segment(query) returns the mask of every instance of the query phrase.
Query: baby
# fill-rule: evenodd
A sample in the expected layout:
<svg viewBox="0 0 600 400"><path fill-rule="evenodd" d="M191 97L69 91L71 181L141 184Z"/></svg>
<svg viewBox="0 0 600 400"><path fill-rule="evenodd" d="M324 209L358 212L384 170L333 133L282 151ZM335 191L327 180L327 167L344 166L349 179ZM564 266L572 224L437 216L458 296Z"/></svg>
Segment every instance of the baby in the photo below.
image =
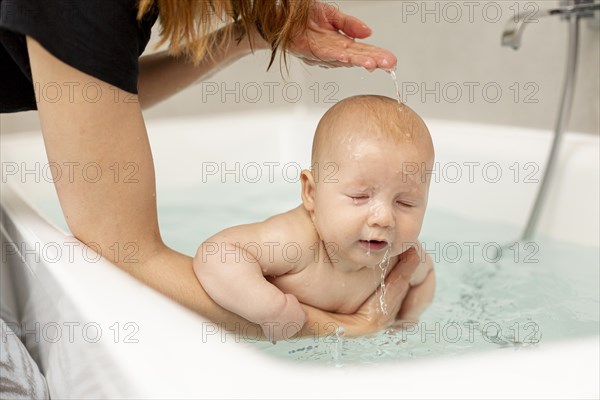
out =
<svg viewBox="0 0 600 400"><path fill-rule="evenodd" d="M288 338L299 331L305 322L306 316L300 303L337 313L353 313L380 287L383 278L397 262L400 254L415 246L422 259L410 281L411 289L405 300L429 304L433 297L435 281L431 259L421 250L418 240L427 204L430 177L422 171L432 169L434 157L433 145L427 127L419 116L408 107L386 97L369 95L348 98L331 107L320 120L314 137L312 153L312 168L301 172L302 204L292 210L273 216L262 222L228 228L210 238L200 246L194 259L194 270L205 291L221 306L261 326L267 338L272 341ZM419 319L417 314L407 319Z"/></svg>

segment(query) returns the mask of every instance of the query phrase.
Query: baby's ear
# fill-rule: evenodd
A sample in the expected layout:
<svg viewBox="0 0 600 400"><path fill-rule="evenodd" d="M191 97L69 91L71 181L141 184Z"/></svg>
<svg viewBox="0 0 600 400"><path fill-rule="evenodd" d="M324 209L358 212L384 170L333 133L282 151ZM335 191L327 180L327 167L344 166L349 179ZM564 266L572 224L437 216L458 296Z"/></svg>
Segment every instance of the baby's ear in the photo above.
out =
<svg viewBox="0 0 600 400"><path fill-rule="evenodd" d="M302 190L301 194L304 207L308 212L314 211L315 195L316 186L312 172L309 170L302 170L301 175Z"/></svg>

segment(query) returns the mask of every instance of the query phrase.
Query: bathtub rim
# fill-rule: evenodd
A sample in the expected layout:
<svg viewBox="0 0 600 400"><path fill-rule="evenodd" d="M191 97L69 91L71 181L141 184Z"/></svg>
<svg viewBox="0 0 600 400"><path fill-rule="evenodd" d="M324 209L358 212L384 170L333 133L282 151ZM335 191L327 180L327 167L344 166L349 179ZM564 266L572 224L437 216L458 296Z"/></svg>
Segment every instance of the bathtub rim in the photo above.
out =
<svg viewBox="0 0 600 400"><path fill-rule="evenodd" d="M136 353L125 353L114 344L105 343L107 351L126 384L116 388L114 382L104 382L106 393L128 398L162 398L169 396L192 398L199 395L218 398L242 397L252 394L267 398L308 397L318 395L349 398L361 398L365 396L392 397L401 393L412 398L446 398L454 396L465 398L485 398L487 392L492 397L520 398L533 397L572 398L577 395L584 397L599 394L596 382L600 369L598 362L600 351L598 336L566 341L547 343L544 347L514 351L493 350L468 353L455 357L439 357L432 359L381 363L374 365L349 365L344 368L307 364L294 364L235 344L228 346L216 340L202 350L213 348L212 354L222 352L233 359L251 364L258 377L266 374L279 385L266 386L247 374L247 368L234 368L228 363L229 373L238 377L238 385L224 385L218 381L221 373L218 368L203 369L206 385L189 386L190 373L183 376L168 374L168 384L151 384L162 381L163 376L150 373L154 367L148 368L148 359L144 356L136 363L130 359ZM152 304L163 303L170 317L186 324L197 325L199 317L148 288L142 289L144 295L154 292ZM3 198L2 206L4 218L14 218L14 202L23 200L13 196L14 192ZM104 259L98 266L139 286L144 286ZM299 375L312 382L312 387L305 386L283 396L281 389L295 385ZM25 204L25 217L36 223L46 224L43 218ZM379 385L386 379L391 382L402 381L397 393ZM55 240L69 239L58 228L45 226ZM339 386L354 381L362 382L363 386L350 386L346 392ZM424 375L437 384L423 386L420 382ZM118 307L95 309L114 314L120 312ZM123 299L131 299L132 292L122 293ZM50 366L40 366L44 374ZM47 264L37 268L49 268ZM556 366L568 366L567 370ZM482 376L482 370L490 372ZM173 385L181 385L174 391ZM478 376L475 381L469 377Z"/></svg>
<svg viewBox="0 0 600 400"><path fill-rule="evenodd" d="M575 343L554 343L533 351L491 354L487 351L448 359L443 357L432 360L417 360L406 372L400 369L408 363L400 362L390 370L388 362L378 366L353 366L336 370L328 367L293 367L289 364L266 355L247 352L238 346L231 355L238 358L240 353L259 361L255 370L275 374L275 378L292 385L298 382L290 377L286 371L293 370L292 378L299 372L310 378L328 395L333 397L340 396L340 389L330 389L324 377L342 383L352 374L375 385L386 377L398 379L398 374L403 375L402 393L412 397L432 397L447 398L453 393L475 398L494 390L493 396L520 397L528 395L534 396L571 397L575 392L583 396L598 395L597 385L593 386L600 371L597 363L599 350L598 337L591 337ZM14 219L14 226L23 226L23 220L33 224L34 229L26 229L19 233L26 240L48 240L61 241L70 238L32 207L11 184L3 184L2 197L2 226L7 218ZM117 351L116 346L111 346L116 363L133 384L130 388L124 389L125 396L162 397L175 394L169 391L172 387L144 384L150 374L155 382L159 378L140 362L136 371L132 371L126 354ZM118 276L133 283L132 290L151 297L167 309L171 316L187 324L196 324L199 317L147 288L109 263L102 261L97 264L111 276ZM219 397L239 396L243 394L239 388L230 387L224 388L218 384L218 376L214 367L213 378L204 388L206 396ZM492 374L486 374L476 382L468 382L469 393L465 392L465 377L481 372L483 367L494 365L493 370L505 373L501 378L512 383L507 385L497 381ZM247 385L261 395L275 398L281 395L280 388L265 388L247 377L242 375L239 386ZM395 396L397 392L392 393L379 387L379 392L369 390L373 387L365 383L365 388L354 388L345 395L350 397L373 396ZM437 385L418 386L418 380L425 374L436 380ZM303 387L291 395L296 396L315 396L311 388ZM188 386L190 374L178 377L171 374L173 381ZM191 387L185 386L186 389L176 394L182 397L198 395ZM92 313L103 309L82 304L83 312ZM122 299L130 299L131 293L121 293ZM218 351L229 352L225 348L214 343ZM567 372L556 364L570 366ZM243 368L233 368L238 374L243 374ZM51 268L43 263L38 268ZM118 312L120 308L112 307L111 311ZM71 283L69 290L74 289Z"/></svg>

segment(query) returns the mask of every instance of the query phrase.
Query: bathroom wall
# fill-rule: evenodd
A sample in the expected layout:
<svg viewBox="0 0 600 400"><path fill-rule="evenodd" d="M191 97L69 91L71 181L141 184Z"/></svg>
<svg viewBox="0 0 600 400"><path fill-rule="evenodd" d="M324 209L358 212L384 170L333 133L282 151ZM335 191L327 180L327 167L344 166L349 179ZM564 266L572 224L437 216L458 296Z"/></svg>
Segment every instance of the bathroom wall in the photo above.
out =
<svg viewBox="0 0 600 400"><path fill-rule="evenodd" d="M558 6L557 1L329 1L329 5L362 19L374 30L368 42L390 49L399 59L397 73L402 100L426 118L437 118L551 129L555 123L566 61L567 23L556 17L537 18L541 9ZM395 96L394 84L389 75L381 71L371 73L357 69L326 69L307 66L293 59L289 64L289 75L280 73L280 65L276 64L266 74L269 53L264 51L236 63L217 74L144 113L148 119L167 116L222 113L275 107L286 113L296 105L327 108L332 102L354 94L372 93ZM589 28L591 20L581 23L579 66L575 97L569 130L599 134L600 125L600 30ZM501 34L507 21L514 17L516 11L528 12L530 21L524 34L522 47L517 51L500 45ZM39 126L35 112L1 115L0 126L2 133L34 129ZM151 43L146 52L154 50Z"/></svg>

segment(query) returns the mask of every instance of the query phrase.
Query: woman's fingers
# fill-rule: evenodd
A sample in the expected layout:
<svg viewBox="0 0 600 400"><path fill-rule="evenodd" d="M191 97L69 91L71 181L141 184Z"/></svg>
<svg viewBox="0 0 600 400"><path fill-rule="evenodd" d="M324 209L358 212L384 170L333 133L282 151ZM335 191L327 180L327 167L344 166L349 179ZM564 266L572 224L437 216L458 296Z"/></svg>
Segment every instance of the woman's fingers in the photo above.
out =
<svg viewBox="0 0 600 400"><path fill-rule="evenodd" d="M320 65L326 67L362 67L371 72L378 68L387 69L393 69L396 64L396 58L390 53L385 50L364 44L353 42L343 50L339 50L339 47L329 46L321 47L313 52L315 59L310 62L305 57L304 61L311 65Z"/></svg>
<svg viewBox="0 0 600 400"><path fill-rule="evenodd" d="M342 31L343 33L352 38L358 38L362 39L371 35L372 31L365 23L357 18L344 14L336 8L330 7L332 11L326 10L326 14L331 24L337 29Z"/></svg>
<svg viewBox="0 0 600 400"><path fill-rule="evenodd" d="M410 287L409 282L412 275L420 262L419 256L416 249L412 248L401 254L399 260L385 279L385 291L383 299L385 306L386 314L381 311L382 293L379 289L368 298L355 315L365 320L364 324L369 326L368 331L373 332L387 327L393 324L405 298L409 292Z"/></svg>
<svg viewBox="0 0 600 400"><path fill-rule="evenodd" d="M352 55L350 58L350 64L353 66L358 66L362 67L366 69L370 72L374 71L377 67L377 62L371 57L366 55L362 55L360 54L358 55Z"/></svg>
<svg viewBox="0 0 600 400"><path fill-rule="evenodd" d="M370 45L365 43L354 42L345 50L352 56L368 57L375 64L373 68L391 69L395 68L397 61L396 57L392 53L385 49Z"/></svg>
<svg viewBox="0 0 600 400"><path fill-rule="evenodd" d="M303 335L321 335L325 333L330 334L334 332L335 328L343 327L347 336L351 337L374 333L391 326L396 322L396 316L404 310L402 304L410 294L410 288L409 281L415 270L421 261L418 252L412 248L402 254L388 275L385 280L385 291L383 299L386 312L382 312L381 302L382 290L377 290L371 295L354 314L342 314L328 313L310 306L304 306L308 314L307 324L303 327ZM419 311L414 308L408 308L409 313ZM426 295L418 297L428 298Z"/></svg>
<svg viewBox="0 0 600 400"><path fill-rule="evenodd" d="M371 29L359 19L345 14L339 11L336 6L315 2L310 14L307 28L294 39L294 43L289 49L291 53L300 58L310 65L317 65L325 68L358 66L373 71L378 68L389 70L395 68L397 61L396 57L387 50L364 43L358 43L353 39L357 38L362 39L371 35Z"/></svg>
<svg viewBox="0 0 600 400"><path fill-rule="evenodd" d="M411 277L420 263L420 257L414 247L412 247L400 255L399 260L395 266L386 278L385 283L386 287L385 300L389 314L394 316L389 320L390 324L396 317L410 289L410 281Z"/></svg>
<svg viewBox="0 0 600 400"><path fill-rule="evenodd" d="M405 322L409 321L416 322L425 309L432 303L434 297L436 282L436 276L433 262L428 255L424 252L421 262L409 281L410 289L403 301L401 308L397 316L398 321ZM422 247L419 247L422 252Z"/></svg>

